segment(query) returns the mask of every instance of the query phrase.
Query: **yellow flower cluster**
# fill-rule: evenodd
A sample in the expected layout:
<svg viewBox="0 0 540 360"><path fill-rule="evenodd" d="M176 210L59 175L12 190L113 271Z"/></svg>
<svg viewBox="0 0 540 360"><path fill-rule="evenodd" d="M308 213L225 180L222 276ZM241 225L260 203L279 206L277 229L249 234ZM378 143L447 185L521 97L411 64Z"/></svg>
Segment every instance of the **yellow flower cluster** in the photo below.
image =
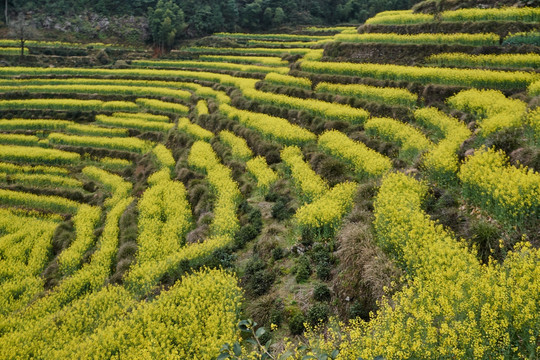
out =
<svg viewBox="0 0 540 360"><path fill-rule="evenodd" d="M177 129L188 134L196 139L204 140L208 140L212 139L214 135L211 131L207 130L196 124L191 123L188 118L179 118L178 121Z"/></svg>
<svg viewBox="0 0 540 360"><path fill-rule="evenodd" d="M197 58L202 61L225 62L237 63L254 64L268 66L287 66L289 62L283 60L279 57L257 56L241 56L219 55L201 55Z"/></svg>
<svg viewBox="0 0 540 360"><path fill-rule="evenodd" d="M238 286L236 277L222 270L203 270L184 277L169 289L151 301L137 301L123 287L110 285L42 318L32 320L19 326L17 330L2 337L3 345L0 349L0 358L25 358L36 357L50 359L66 359L75 357L94 358L114 358L119 357L133 359L149 358L170 359L214 359L219 353L219 349L224 342L234 342L237 336L236 326L240 310L241 290Z"/></svg>
<svg viewBox="0 0 540 360"><path fill-rule="evenodd" d="M208 170L208 180L212 188L216 195L216 201L213 208L214 216L212 224L210 225L213 235L218 236L233 237L236 232L239 228L239 222L236 211L241 195L237 184L232 178L231 170L227 167L221 164L217 164L216 166Z"/></svg>
<svg viewBox="0 0 540 360"><path fill-rule="evenodd" d="M99 100L58 99L25 99L23 100L0 100L0 109L18 110L41 109L66 110L95 111L105 110L120 111L134 111L139 108L132 102L114 101L106 102Z"/></svg>
<svg viewBox="0 0 540 360"><path fill-rule="evenodd" d="M65 120L43 119L17 119L4 120L0 120L0 130L5 130L9 131L25 129L28 130L51 130L55 131L62 130L68 133L83 135L118 137L128 136L128 132L127 129L117 129L100 127L92 125L85 125Z"/></svg>
<svg viewBox="0 0 540 360"><path fill-rule="evenodd" d="M29 173L32 174L41 174L62 175L66 175L70 173L67 169L60 167L47 166L37 165L33 166L23 165L18 165L10 163L6 163L0 162L0 172L11 174L18 174L20 175Z"/></svg>
<svg viewBox="0 0 540 360"><path fill-rule="evenodd" d="M173 171L176 165L176 162L170 150L162 144L158 144L152 149L152 153L157 164L159 169L167 168L171 171Z"/></svg>
<svg viewBox="0 0 540 360"><path fill-rule="evenodd" d="M400 173L394 173L385 177L375 202L375 228L378 241L385 250L407 269L409 281L407 286L389 301L383 302L381 308L369 323L355 321L348 330L347 337L340 349L339 359L382 357L392 359L429 359L452 358L482 359L489 358L526 358L537 350L536 343L539 330L537 319L540 283L539 278L540 252L525 245L510 254L504 264L480 265L475 255L462 246L444 229L432 221L420 208L427 189L425 185Z"/></svg>
<svg viewBox="0 0 540 360"><path fill-rule="evenodd" d="M66 176L62 176L51 174L40 174L12 172L4 172L1 166L0 169L0 181L3 182L21 184L38 187L59 188L78 189L82 189L83 185L80 181Z"/></svg>
<svg viewBox="0 0 540 360"><path fill-rule="evenodd" d="M13 184L13 183L31 186L34 187L59 188L74 189L82 190L83 183L78 180L62 175L58 175L47 173L43 174L37 173L20 173L17 171L13 172L9 171L5 172L0 168L0 182Z"/></svg>
<svg viewBox="0 0 540 360"><path fill-rule="evenodd" d="M463 21L508 21L533 22L540 22L540 8L534 7L503 7L501 8L489 8L485 9L475 8L469 8L450 11L445 11L440 14L441 20L446 21L460 22Z"/></svg>
<svg viewBox="0 0 540 360"><path fill-rule="evenodd" d="M302 29L305 31L314 32L340 32L348 30L355 30L356 32L356 27L352 26L341 26L323 27L313 26L309 26Z"/></svg>
<svg viewBox="0 0 540 360"><path fill-rule="evenodd" d="M59 130L64 129L70 125L75 124L74 122L64 120L44 119L25 119L16 118L8 120L4 119L0 120L0 130L7 131L11 131L20 129L31 130Z"/></svg>
<svg viewBox="0 0 540 360"><path fill-rule="evenodd" d="M257 182L257 188L261 189L264 194L269 190L269 186L273 183L278 179L277 173L272 170L268 165L264 157L258 156L246 162L246 167L249 172L256 178Z"/></svg>
<svg viewBox="0 0 540 360"><path fill-rule="evenodd" d="M388 87L380 87L358 84L336 84L324 82L320 82L315 89L318 92L326 92L341 95L357 97L369 101L381 102L382 103L394 105L400 105L412 107L416 105L418 96L405 89Z"/></svg>
<svg viewBox="0 0 540 360"><path fill-rule="evenodd" d="M297 125L291 124L288 120L260 113L256 113L244 110L240 110L226 104L220 104L219 109L223 114L232 119L238 121L242 124L259 132L265 136L285 144L303 144L314 141L316 138L315 134Z"/></svg>
<svg viewBox="0 0 540 360"><path fill-rule="evenodd" d="M380 137L387 141L393 142L400 146L399 156L404 159L411 161L419 154L428 150L434 145L427 139L423 133L416 128L410 125L391 118L371 118L365 123L364 128L367 134Z"/></svg>
<svg viewBox="0 0 540 360"><path fill-rule="evenodd" d="M75 238L71 245L59 255L58 260L59 268L63 275L70 275L79 267L83 259L83 255L91 246L95 240L94 231L95 227L101 216L101 208L82 204L73 218L73 221L75 229Z"/></svg>
<svg viewBox="0 0 540 360"><path fill-rule="evenodd" d="M56 85L64 85L117 86L128 87L133 89L142 87L151 88L159 88L166 92L163 96L175 97L184 100L190 100L191 94L186 91L174 92L168 92L174 89L188 89L202 97L211 97L221 102L230 102L230 100L224 92L215 90L210 87L203 86L195 83L178 82L174 81L142 80L116 79L83 78L75 78L39 79L34 78L26 79L0 79L0 85L5 86L24 86L37 85L42 86L47 85L51 86ZM145 96L153 94L147 90L139 90L145 93ZM82 74L89 75L93 74L86 69ZM92 75L104 75L104 73L100 72ZM113 75L109 70L108 74ZM70 75L74 75L70 70Z"/></svg>
<svg viewBox="0 0 540 360"><path fill-rule="evenodd" d="M209 108L208 110L207 102L204 100L199 100L196 105L195 110L196 114L199 116L204 115L208 115L209 113Z"/></svg>
<svg viewBox="0 0 540 360"><path fill-rule="evenodd" d="M239 222L236 213L237 206L241 196L237 183L232 179L231 170L220 163L210 144L203 141L196 141L192 146L188 159L188 164L203 171L207 174L208 180L216 196L216 202L214 205L214 219L211 225L213 235L227 238L231 238L237 230L239 226Z"/></svg>
<svg viewBox="0 0 540 360"><path fill-rule="evenodd" d="M305 228L323 237L328 237L333 235L340 225L342 217L349 211L353 203L354 196L357 190L357 184L352 182L344 182L336 185L310 204L306 204L299 208L295 214L295 218L301 229Z"/></svg>
<svg viewBox="0 0 540 360"><path fill-rule="evenodd" d="M255 73L263 73L276 72L286 74L290 68L286 67L264 66L244 64L239 64L224 62L207 62L183 60L174 61L172 60L135 60L131 63L136 66L148 67L167 68L192 69L221 70L235 71Z"/></svg>
<svg viewBox="0 0 540 360"><path fill-rule="evenodd" d="M280 153L282 161L287 165L290 170L290 172L296 186L297 186L306 202L311 202L322 196L328 189L328 185L325 180L320 177L316 172L312 170L309 164L304 161L302 151L297 146L289 146L283 148Z"/></svg>
<svg viewBox="0 0 540 360"><path fill-rule="evenodd" d="M396 25L415 24L426 23L434 21L434 16L430 14L422 14L424 13L413 14L411 10L399 10L397 11L386 11L378 13L373 17L366 20L365 24L376 25Z"/></svg>
<svg viewBox="0 0 540 360"><path fill-rule="evenodd" d="M95 137L91 136L85 136L69 135L58 133L51 133L47 139L52 144L79 146L86 146L100 148L105 148L115 150L120 150L133 152L143 154L151 150L151 146L149 142L134 137L120 138Z"/></svg>
<svg viewBox="0 0 540 360"><path fill-rule="evenodd" d="M303 48L301 47L310 48L321 48L327 43L332 42L332 39L322 39L324 40L310 41L275 41L253 40L247 40L247 45L250 47L284 48L283 50L287 51L289 47L290 48Z"/></svg>
<svg viewBox="0 0 540 360"><path fill-rule="evenodd" d="M134 49L134 48L121 45L114 44L94 43L80 43L70 42L50 41L46 41L26 40L25 43L27 46L44 47L49 47L56 48L60 47L73 48L90 48L88 47L99 49L111 48L112 49ZM18 40L0 39L0 46L20 46L20 41Z"/></svg>
<svg viewBox="0 0 540 360"><path fill-rule="evenodd" d="M245 139L237 136L233 133L226 130L224 130L219 133L220 140L224 143L230 148L231 154L234 157L246 161L250 159L253 155L253 153L250 148L249 148Z"/></svg>
<svg viewBox="0 0 540 360"><path fill-rule="evenodd" d="M120 112L116 112L111 115L114 117L125 118L129 118L138 120L142 120L150 122L157 122L168 123L170 120L168 116L162 115L158 115L147 113L130 113Z"/></svg>
<svg viewBox="0 0 540 360"><path fill-rule="evenodd" d="M327 119L345 121L353 123L362 123L368 118L369 114L366 110L358 108L354 108L348 105L332 103L314 99L306 99L280 94L276 94L264 92L254 89L244 88L242 92L245 98L252 100L277 106L293 109L306 110L314 115Z"/></svg>
<svg viewBox="0 0 540 360"><path fill-rule="evenodd" d="M283 85L302 88L310 90L312 85L311 80L306 78L296 77L288 75L284 75L275 73L268 73L264 79L264 81L274 84L279 85Z"/></svg>
<svg viewBox="0 0 540 360"><path fill-rule="evenodd" d="M526 103L518 99L508 99L501 91L493 90L480 90L472 89L462 91L455 95L447 99L447 103L454 108L463 111L470 112L476 116L482 135L485 136L500 130L513 127L519 127L523 125L525 118L525 114L527 107Z"/></svg>
<svg viewBox="0 0 540 360"><path fill-rule="evenodd" d="M377 177L382 175L391 169L392 163L390 159L369 148L362 143L352 140L345 134L335 130L331 130L326 132L319 136L318 145L321 149L334 156L348 163L357 174L361 177Z"/></svg>
<svg viewBox="0 0 540 360"><path fill-rule="evenodd" d="M175 126L174 124L161 122L141 120L135 118L127 117L112 116L100 115L96 115L95 119L98 124L115 127L123 128L134 129L142 131L155 131L166 132Z"/></svg>
<svg viewBox="0 0 540 360"><path fill-rule="evenodd" d="M132 184L124 180L121 176L110 173L94 166L88 166L82 169L82 174L94 181L102 185L104 189L112 195L103 203L107 208L111 208L118 202L130 195L132 188Z"/></svg>
<svg viewBox="0 0 540 360"><path fill-rule="evenodd" d="M305 54L303 57L304 60L314 61L318 61L322 60L324 54L324 50L322 49L314 49Z"/></svg>
<svg viewBox="0 0 540 360"><path fill-rule="evenodd" d="M82 84L40 85L25 85L15 84L12 86L0 86L0 93L20 92L37 93L49 93L72 94L87 94L114 95L150 96L161 97L168 97L181 100L189 100L192 94L188 91L172 89L164 87L143 87L107 84L99 85Z"/></svg>
<svg viewBox="0 0 540 360"><path fill-rule="evenodd" d="M187 200L185 186L180 182L171 180L167 168L152 175L148 181L150 185L143 194L138 203L139 214L138 219L138 235L137 240L138 246L136 258L137 266L144 265L149 262L157 262L167 257L170 253L179 251L185 245L185 236L191 226L191 210Z"/></svg>
<svg viewBox="0 0 540 360"><path fill-rule="evenodd" d="M242 33L228 33L223 32L219 33L215 33L213 36L229 38L240 39L245 39L247 40L252 39L282 41L309 41L324 40L331 39L331 36L309 35L285 34L264 34Z"/></svg>
<svg viewBox="0 0 540 360"><path fill-rule="evenodd" d="M76 213L80 205L79 203L58 196L38 195L30 193L20 192L8 190L0 189L0 203L4 205L28 208L32 208L64 214L71 214Z"/></svg>
<svg viewBox="0 0 540 360"><path fill-rule="evenodd" d="M122 171L126 169L128 167L132 165L132 162L128 160L125 159L106 157L99 159L99 165L105 169L109 171Z"/></svg>
<svg viewBox="0 0 540 360"><path fill-rule="evenodd" d="M530 84L528 88L528 92L531 96L535 96L540 95L540 80L539 80Z"/></svg>
<svg viewBox="0 0 540 360"><path fill-rule="evenodd" d="M527 116L528 116L528 124L532 129L537 139L540 139L540 107L537 107L537 108L529 112Z"/></svg>
<svg viewBox="0 0 540 360"><path fill-rule="evenodd" d="M21 48L13 47L0 47L0 55L20 55L21 53ZM29 53L28 48L25 47L23 51L23 54L26 55ZM19 42L18 42L19 44L21 43Z"/></svg>
<svg viewBox="0 0 540 360"><path fill-rule="evenodd" d="M424 154L423 159L423 165L426 169L429 175L435 180L448 184L454 182L456 178L455 175L458 169L458 159L457 152L464 141L469 138L472 134L465 124L435 108L430 107L416 110L414 113L414 117L417 122L434 132L434 136L441 139L431 150Z"/></svg>
<svg viewBox="0 0 540 360"><path fill-rule="evenodd" d="M152 358L157 359L192 359L211 360L216 358L223 343L232 342L237 338L237 324L241 303L241 290L238 286L236 277L221 270L203 270L183 278L167 291L162 292L157 298L150 302L141 302L135 306L132 312L127 313L120 308L116 311L122 316L116 319L112 319L99 327L92 333L70 339L69 343L53 345L52 358L67 358L75 356L85 356L91 358L113 358L119 354L130 359Z"/></svg>
<svg viewBox="0 0 540 360"><path fill-rule="evenodd" d="M128 137L129 133L128 129L115 128L111 128L92 125L87 125L75 123L71 123L64 128L64 132L73 134L78 135L99 136L108 137Z"/></svg>
<svg viewBox="0 0 540 360"><path fill-rule="evenodd" d="M524 167L515 167L508 164L508 160L502 151L480 149L473 156L469 157L461 167L458 176L462 183L462 190L465 197L475 204L483 208L500 221L511 226L522 224L530 219L535 220L540 214L540 174L532 169Z"/></svg>
<svg viewBox="0 0 540 360"><path fill-rule="evenodd" d="M209 143L202 141L196 141L192 145L188 159L188 164L206 173L210 169L214 167L219 164L219 160L212 147Z"/></svg>
<svg viewBox="0 0 540 360"><path fill-rule="evenodd" d="M251 54L256 55L273 55L280 56L289 53L295 55L303 55L309 52L311 49L298 48L276 49L262 47L258 48L251 47L247 48L235 48L213 47L189 47L181 50L192 53L211 54L215 53L219 54L242 55L247 55Z"/></svg>
<svg viewBox="0 0 540 360"><path fill-rule="evenodd" d="M6 317L13 313L17 313L26 307L32 299L43 291L43 282L41 274L49 259L53 235L61 219L57 219L50 216L42 216L37 213L18 211L14 209L0 209L0 224L3 234L0 244L2 255L0 262L0 267L2 274L0 281L0 316Z"/></svg>
<svg viewBox="0 0 540 360"><path fill-rule="evenodd" d="M186 115L189 111L188 107L184 105L175 103L167 102L159 100L142 98L137 98L136 103L141 107L155 111L175 114Z"/></svg>
<svg viewBox="0 0 540 360"><path fill-rule="evenodd" d="M81 158L79 154L55 149L34 148L29 151L29 148L24 146L14 146L16 145L4 146L0 145L0 159L4 161L10 161L26 163L42 163L63 165L70 164L75 164L79 162Z"/></svg>
<svg viewBox="0 0 540 360"><path fill-rule="evenodd" d="M427 63L441 66L466 67L492 67L515 68L522 68L527 67L536 68L540 68L540 54L531 53L525 54L503 54L473 55L465 53L441 53L437 54L434 54L426 58Z"/></svg>
<svg viewBox="0 0 540 360"><path fill-rule="evenodd" d="M40 146L40 139L36 136L32 135L12 134L0 134L0 144L5 145L10 145L33 146Z"/></svg>
<svg viewBox="0 0 540 360"><path fill-rule="evenodd" d="M454 44L475 46L494 45L499 45L499 36L492 33L477 34L459 33L446 34L442 33L401 34L391 33L364 33L362 34L339 34L334 37L335 41L359 43L374 43L397 44L443 44L454 45Z"/></svg>
<svg viewBox="0 0 540 360"><path fill-rule="evenodd" d="M109 277L113 262L117 253L119 229L119 219L134 198L125 198L114 204L112 209L107 214L103 230L89 263L85 263L80 270L65 278L54 288L25 308L23 312L11 314L2 324L10 334L9 338L2 338L5 343L18 342L21 338L21 333L38 328L45 318L55 317L55 313L62 311L63 307L73 301L102 288ZM93 314L87 319L93 321L97 315ZM45 346L37 346L38 352L44 350ZM80 330L84 331L85 324L83 322ZM0 352L7 348L2 347ZM32 352L37 351L33 347Z"/></svg>
<svg viewBox="0 0 540 360"><path fill-rule="evenodd" d="M323 62L303 61L300 65L302 70L315 73L365 77L398 81L403 81L418 82L424 84L429 83L462 86L481 87L510 89L525 88L532 82L539 79L539 75L533 73L514 71L516 72L473 69L459 69L432 67L421 67L386 64L353 63L339 62Z"/></svg>

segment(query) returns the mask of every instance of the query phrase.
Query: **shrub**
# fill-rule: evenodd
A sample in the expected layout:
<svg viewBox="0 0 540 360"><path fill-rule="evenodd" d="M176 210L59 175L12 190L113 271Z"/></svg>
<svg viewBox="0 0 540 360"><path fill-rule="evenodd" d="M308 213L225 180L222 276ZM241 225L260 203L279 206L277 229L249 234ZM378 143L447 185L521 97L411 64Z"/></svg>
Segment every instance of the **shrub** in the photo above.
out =
<svg viewBox="0 0 540 360"><path fill-rule="evenodd" d="M301 283L307 281L309 278L312 272L310 263L308 258L304 255L302 255L298 260L297 264L296 273L296 279L297 283Z"/></svg>
<svg viewBox="0 0 540 360"><path fill-rule="evenodd" d="M330 310L329 309L327 305L323 304L315 304L308 310L307 319L311 326L315 326L321 323L326 323L328 320Z"/></svg>
<svg viewBox="0 0 540 360"><path fill-rule="evenodd" d="M301 312L297 312L299 313L296 313L290 318L289 323L289 328L292 335L301 335L304 331L305 329L304 324L306 321L306 317Z"/></svg>
<svg viewBox="0 0 540 360"><path fill-rule="evenodd" d="M315 289L314 288L313 298L317 301L328 301L331 299L331 295L330 290L325 284L319 284L321 285L317 285Z"/></svg>
<svg viewBox="0 0 540 360"><path fill-rule="evenodd" d="M235 243L236 247L241 248L243 248L247 243L248 242L256 238L259 233L255 227L256 226L250 225L252 224L249 224L242 226L236 234L235 237Z"/></svg>

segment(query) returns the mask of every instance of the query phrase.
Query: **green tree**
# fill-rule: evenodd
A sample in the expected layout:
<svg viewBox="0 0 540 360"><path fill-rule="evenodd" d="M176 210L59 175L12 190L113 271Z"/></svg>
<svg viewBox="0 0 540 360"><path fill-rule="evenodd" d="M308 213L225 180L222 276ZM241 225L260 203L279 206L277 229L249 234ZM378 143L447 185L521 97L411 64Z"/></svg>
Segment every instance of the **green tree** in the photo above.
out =
<svg viewBox="0 0 540 360"><path fill-rule="evenodd" d="M33 23L26 19L25 15L20 12L15 20L10 21L8 35L15 38L19 41L20 45L20 58L24 57L24 53L25 45L26 41L31 38L36 38L37 30Z"/></svg>
<svg viewBox="0 0 540 360"><path fill-rule="evenodd" d="M235 0L227 0L221 4L221 9L226 29L229 30L233 30L238 22L239 18L239 11Z"/></svg>
<svg viewBox="0 0 540 360"><path fill-rule="evenodd" d="M171 0L159 0L155 9L151 8L148 9L148 19L154 45L161 52L165 52L170 50L177 39L181 37L186 26L183 11Z"/></svg>
<svg viewBox="0 0 540 360"><path fill-rule="evenodd" d="M277 7L274 12L273 23L274 26L278 26L282 24L285 21L286 17L285 13L281 7Z"/></svg>
<svg viewBox="0 0 540 360"><path fill-rule="evenodd" d="M264 12L263 15L263 22L265 26L269 26L272 24L273 16L274 16L272 8L268 7L267 7Z"/></svg>

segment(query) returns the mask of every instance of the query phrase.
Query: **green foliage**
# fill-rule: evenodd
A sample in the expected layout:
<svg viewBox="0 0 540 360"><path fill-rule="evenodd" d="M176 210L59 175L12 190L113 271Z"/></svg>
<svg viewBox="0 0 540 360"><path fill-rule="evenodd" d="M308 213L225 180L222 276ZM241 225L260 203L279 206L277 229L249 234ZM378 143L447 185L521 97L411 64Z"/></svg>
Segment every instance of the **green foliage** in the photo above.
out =
<svg viewBox="0 0 540 360"><path fill-rule="evenodd" d="M176 40L182 36L182 33L185 28L184 14L182 10L173 0L159 0L155 8L148 8L148 20L153 40L155 46L159 47L162 51L169 50L173 45Z"/></svg>
<svg viewBox="0 0 540 360"><path fill-rule="evenodd" d="M320 323L324 323L328 321L329 313L330 311L328 306L324 304L314 304L309 310L307 316L308 322L309 320L310 325L315 326L319 324Z"/></svg>
<svg viewBox="0 0 540 360"><path fill-rule="evenodd" d="M295 335L299 335L303 333L305 329L304 322L305 324L306 319L303 313L299 312L297 312L290 318L289 323L289 327L291 334Z"/></svg>
<svg viewBox="0 0 540 360"><path fill-rule="evenodd" d="M296 274L296 280L299 284L308 280L311 274L311 266L308 257L304 255L298 259Z"/></svg>
<svg viewBox="0 0 540 360"><path fill-rule="evenodd" d="M320 284L315 287L313 295L314 299L318 301L328 301L331 299L331 295L330 290L325 284Z"/></svg>
<svg viewBox="0 0 540 360"><path fill-rule="evenodd" d="M265 263L260 259L254 256L246 266L244 278L246 283L246 288L248 289L249 293L258 296L264 295L269 290L272 285L275 278L275 275L268 270Z"/></svg>

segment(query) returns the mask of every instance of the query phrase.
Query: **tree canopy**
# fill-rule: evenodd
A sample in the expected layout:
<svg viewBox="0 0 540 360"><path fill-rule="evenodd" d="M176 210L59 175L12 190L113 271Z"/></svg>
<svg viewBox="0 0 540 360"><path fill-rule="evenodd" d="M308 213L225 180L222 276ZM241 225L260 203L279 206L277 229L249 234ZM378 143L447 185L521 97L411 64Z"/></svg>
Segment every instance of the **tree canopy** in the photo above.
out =
<svg viewBox="0 0 540 360"><path fill-rule="evenodd" d="M177 5L184 14L185 22L191 34L195 36L220 31L231 31L237 29L241 29L253 31L264 30L283 25L330 25L338 23L360 23L369 17L380 11L395 9L406 9L413 5L418 0L171 0L166 2L169 9ZM123 15L146 16L149 8L158 9L166 5L160 5L162 0L7 0L8 10L15 12L29 10L40 12L46 12L48 16L61 16L78 15L84 12L89 11L105 15ZM178 29L171 16L171 27ZM0 6L5 7L4 1Z"/></svg>

